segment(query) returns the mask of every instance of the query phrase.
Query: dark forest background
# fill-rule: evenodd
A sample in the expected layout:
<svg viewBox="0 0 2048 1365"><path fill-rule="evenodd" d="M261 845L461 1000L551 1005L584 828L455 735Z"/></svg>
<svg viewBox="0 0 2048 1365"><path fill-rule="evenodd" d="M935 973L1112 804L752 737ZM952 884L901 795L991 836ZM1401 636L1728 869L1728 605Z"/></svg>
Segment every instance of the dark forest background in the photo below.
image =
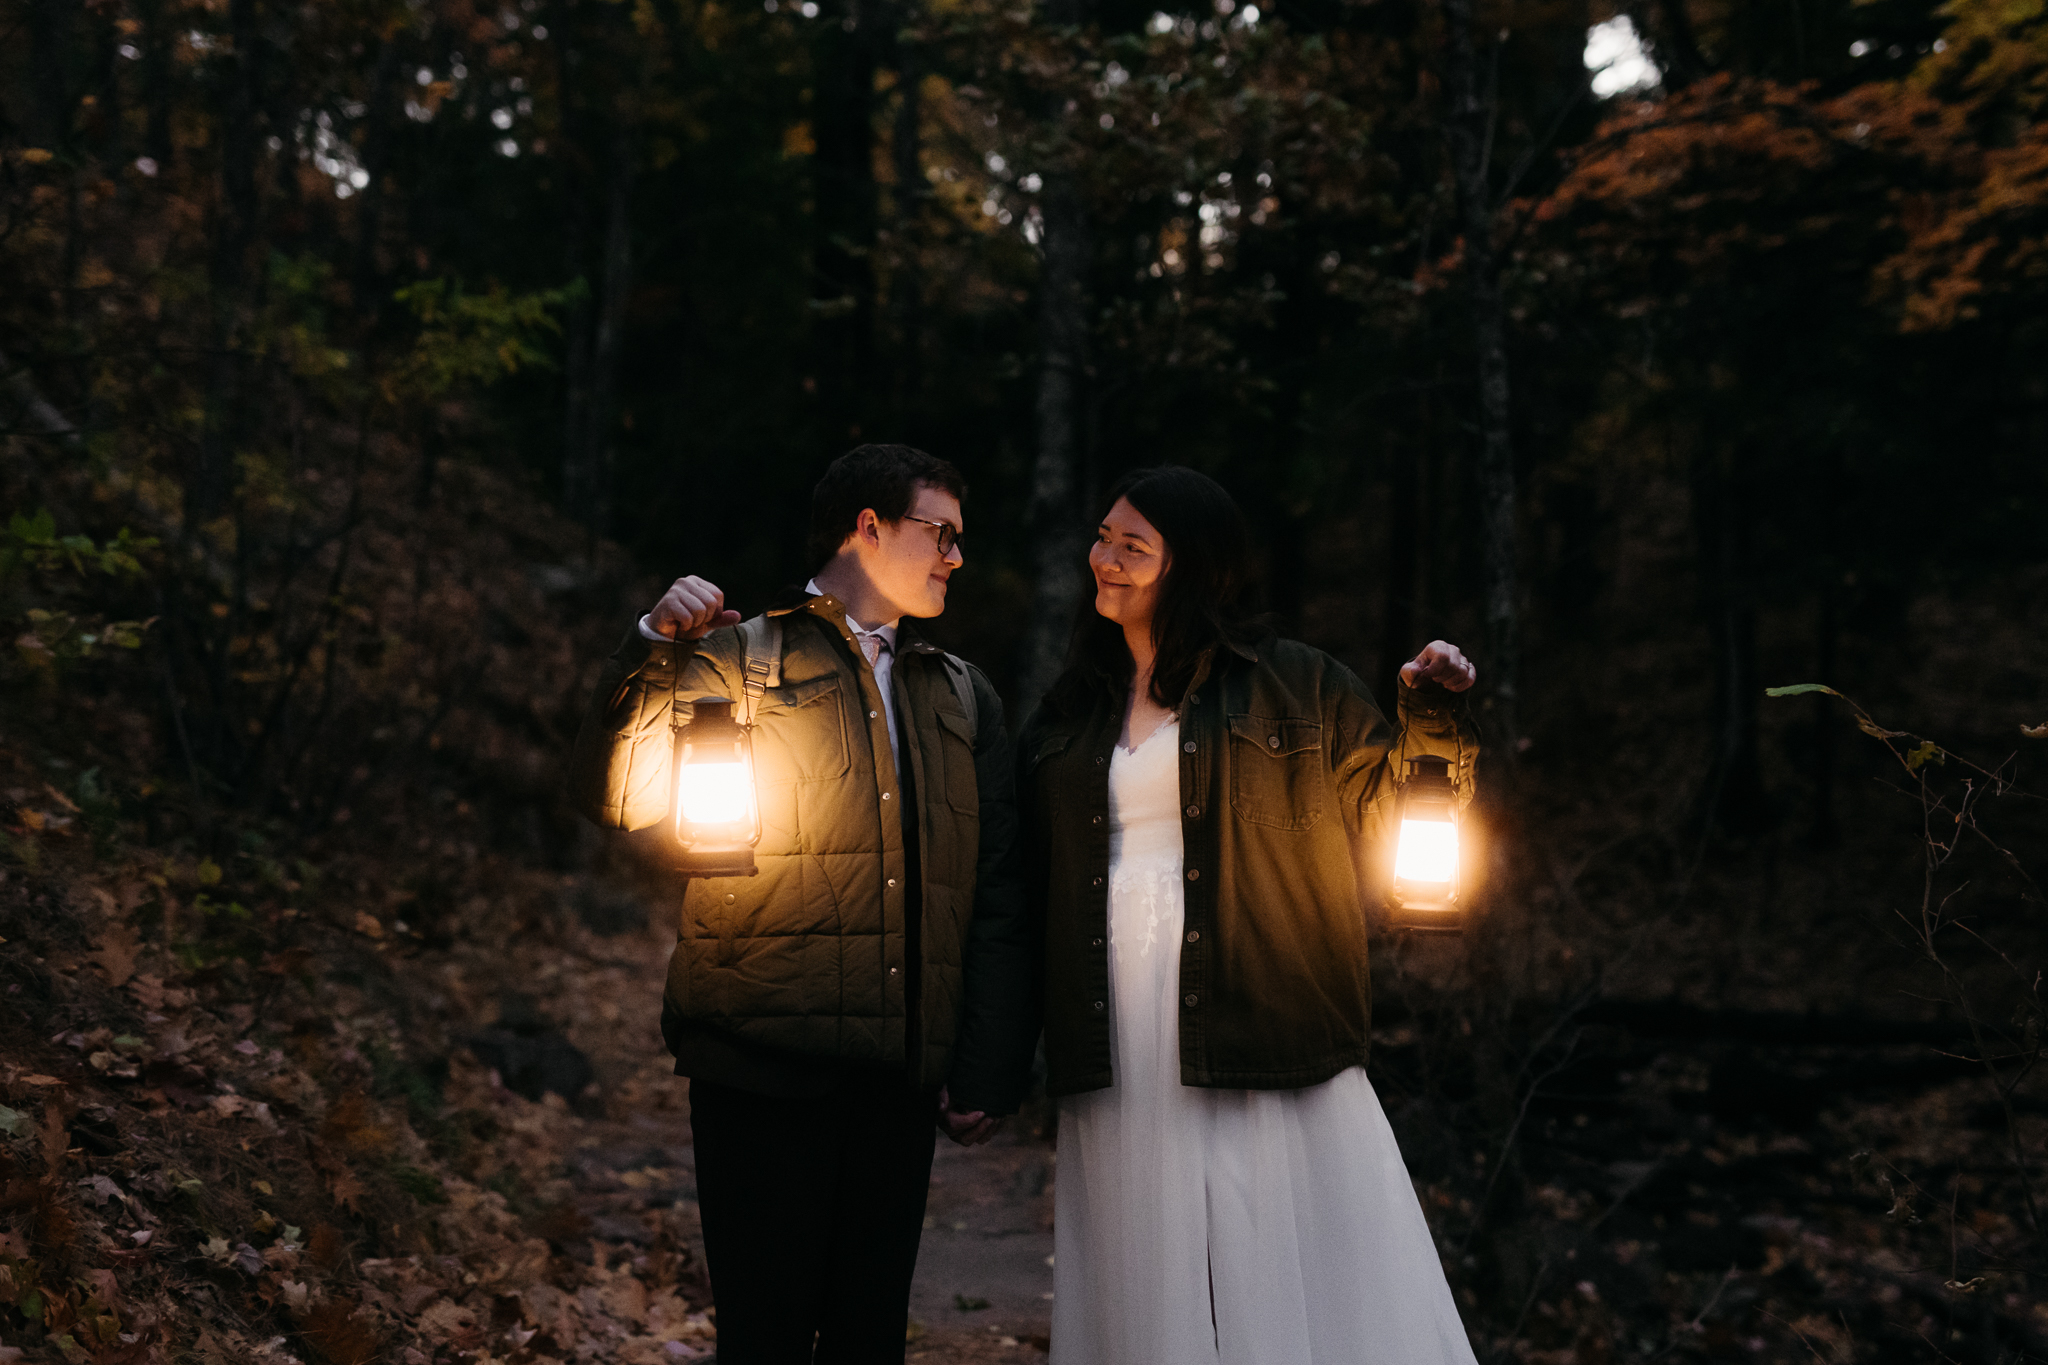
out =
<svg viewBox="0 0 2048 1365"><path fill-rule="evenodd" d="M1018 724L1059 664L1099 489L1131 465L1180 461L1220 478L1251 515L1281 629L1337 653L1378 688L1430 637L1459 641L1481 666L1483 888L1463 939L1379 939L1376 1073L1483 1360L2048 1361L2048 1100L2041 1083L2048 574L2048 15L2013 0L1296 0L1163 11L1118 0L326 0L0 0L0 796L0 1360L563 1359L702 1340L705 1288L684 1229L653 1212L610 1267L568 1183L583 1128L666 1108L651 1001L667 898L657 849L585 828L561 806L560 770L597 662L672 576L703 573L748 612L801 573L807 491L828 458L863 440L912 442L968 474L966 562L937 635L990 670ZM1587 33L1624 20L1651 78L1596 94Z"/></svg>

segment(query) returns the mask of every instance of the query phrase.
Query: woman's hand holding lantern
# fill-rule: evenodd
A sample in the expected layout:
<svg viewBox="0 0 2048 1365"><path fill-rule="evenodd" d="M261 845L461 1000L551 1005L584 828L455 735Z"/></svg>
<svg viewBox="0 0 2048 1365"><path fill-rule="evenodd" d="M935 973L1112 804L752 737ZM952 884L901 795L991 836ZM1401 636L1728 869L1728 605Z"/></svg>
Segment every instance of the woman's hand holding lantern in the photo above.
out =
<svg viewBox="0 0 2048 1365"><path fill-rule="evenodd" d="M1402 682L1411 687L1418 687L1428 682L1433 682L1452 692L1462 692L1473 686L1476 680L1476 668L1456 646L1441 640L1430 642L1413 660L1400 668L1399 675Z"/></svg>

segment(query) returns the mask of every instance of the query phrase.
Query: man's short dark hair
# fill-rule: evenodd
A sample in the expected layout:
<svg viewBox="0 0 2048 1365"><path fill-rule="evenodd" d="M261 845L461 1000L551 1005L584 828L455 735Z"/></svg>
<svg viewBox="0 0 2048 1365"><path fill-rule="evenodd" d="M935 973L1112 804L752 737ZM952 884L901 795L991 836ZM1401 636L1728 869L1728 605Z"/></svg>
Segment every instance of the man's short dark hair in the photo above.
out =
<svg viewBox="0 0 2048 1365"><path fill-rule="evenodd" d="M849 535L856 530L860 513L871 507L882 520L897 523L909 512L920 486L932 486L964 502L967 484L958 469L947 461L905 445L867 443L833 460L813 491L806 552L814 574L832 560Z"/></svg>

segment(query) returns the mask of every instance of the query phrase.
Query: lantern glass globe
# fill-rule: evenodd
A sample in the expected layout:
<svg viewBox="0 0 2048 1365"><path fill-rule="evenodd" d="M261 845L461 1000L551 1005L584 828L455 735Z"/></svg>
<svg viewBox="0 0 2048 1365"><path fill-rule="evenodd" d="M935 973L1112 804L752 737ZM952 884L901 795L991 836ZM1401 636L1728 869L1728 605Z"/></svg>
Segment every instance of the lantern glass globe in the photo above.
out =
<svg viewBox="0 0 2048 1365"><path fill-rule="evenodd" d="M1449 820L1415 818L1411 816L1402 820L1396 858L1395 877L1402 882L1447 885L1455 879L1458 866L1458 834L1456 824Z"/></svg>
<svg viewBox="0 0 2048 1365"><path fill-rule="evenodd" d="M735 758L722 761L692 761L681 765L678 781L678 796L683 821L695 826L727 825L747 819L748 812L747 776L744 764Z"/></svg>

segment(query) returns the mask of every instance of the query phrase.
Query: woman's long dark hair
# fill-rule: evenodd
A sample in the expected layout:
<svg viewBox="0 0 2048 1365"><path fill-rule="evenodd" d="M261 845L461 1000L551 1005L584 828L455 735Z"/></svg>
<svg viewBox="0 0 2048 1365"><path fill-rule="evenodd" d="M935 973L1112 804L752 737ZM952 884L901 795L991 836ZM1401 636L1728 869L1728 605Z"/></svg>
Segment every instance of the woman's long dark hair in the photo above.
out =
<svg viewBox="0 0 2048 1365"><path fill-rule="evenodd" d="M1257 613L1249 531L1242 512L1227 491L1209 477L1188 467L1165 465L1129 471L1109 490L1102 504L1103 514L1124 498L1162 535L1170 558L1151 627L1156 652L1150 694L1162 706L1178 706L1204 654L1233 642L1244 643L1263 631L1266 621ZM1119 693L1128 692L1136 667L1120 626L1095 612L1092 576L1079 609L1069 655L1072 665L1107 682Z"/></svg>

